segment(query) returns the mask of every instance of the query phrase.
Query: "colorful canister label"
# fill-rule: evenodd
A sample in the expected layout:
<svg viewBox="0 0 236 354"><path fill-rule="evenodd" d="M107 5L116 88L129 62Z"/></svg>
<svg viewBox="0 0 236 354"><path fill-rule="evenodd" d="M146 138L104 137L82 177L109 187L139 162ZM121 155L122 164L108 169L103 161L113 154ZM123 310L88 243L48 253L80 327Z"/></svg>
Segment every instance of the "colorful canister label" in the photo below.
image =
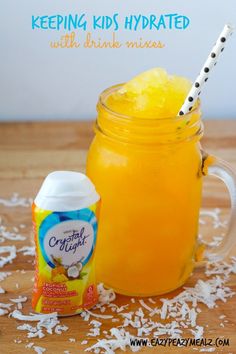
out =
<svg viewBox="0 0 236 354"><path fill-rule="evenodd" d="M79 210L65 211L53 211L45 210L33 205L33 221L36 249L36 263L35 280L32 303L35 312L44 313L56 312L60 315L68 315L80 313L85 308L89 308L96 304L97 300L97 293L94 274L94 253L97 235L98 219L98 202L88 207Z"/></svg>

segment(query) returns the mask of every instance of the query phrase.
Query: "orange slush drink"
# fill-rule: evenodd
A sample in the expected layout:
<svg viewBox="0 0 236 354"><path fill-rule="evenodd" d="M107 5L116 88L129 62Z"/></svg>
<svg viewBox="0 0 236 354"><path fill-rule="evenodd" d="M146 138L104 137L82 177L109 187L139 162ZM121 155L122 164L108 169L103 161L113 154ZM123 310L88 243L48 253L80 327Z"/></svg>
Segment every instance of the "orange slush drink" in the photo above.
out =
<svg viewBox="0 0 236 354"><path fill-rule="evenodd" d="M125 84L112 87L102 93L97 107L98 115L96 126L96 134L89 151L87 165L87 173L95 185L102 200L96 255L96 263L97 279L118 292L126 295L149 296L168 292L182 285L191 274L197 249L198 221L202 187L201 166L202 160L199 143L202 132L199 104L198 102L186 116L177 117L178 112L186 97L192 83L182 77L168 75L164 69L156 68L141 74Z"/></svg>

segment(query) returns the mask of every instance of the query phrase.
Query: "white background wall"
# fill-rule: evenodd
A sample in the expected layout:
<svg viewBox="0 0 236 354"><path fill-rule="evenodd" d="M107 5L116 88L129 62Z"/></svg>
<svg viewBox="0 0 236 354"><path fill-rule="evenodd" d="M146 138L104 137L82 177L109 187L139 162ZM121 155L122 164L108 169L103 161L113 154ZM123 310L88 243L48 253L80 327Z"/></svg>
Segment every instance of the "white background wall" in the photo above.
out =
<svg viewBox="0 0 236 354"><path fill-rule="evenodd" d="M236 0L230 0L134 0L39 0L0 0L0 120L90 119L95 117L95 107L98 95L103 89L113 84L126 81L138 73L156 66L165 67L169 72L195 78L208 53L225 22L230 22L236 24ZM163 49L130 49L124 48L116 49L50 49L48 41L58 39L61 35L55 31L31 31L31 16L76 13L84 12L92 15L112 15L115 11L124 16L131 14L148 14L175 13L184 14L190 18L191 23L188 29L184 31L150 31L131 33L120 31L116 34L120 41L142 37L148 39L162 40L167 46ZM236 34L234 34L207 84L202 95L204 116L208 118L236 118L236 98L235 94L236 74ZM110 38L111 32L100 34L105 38Z"/></svg>

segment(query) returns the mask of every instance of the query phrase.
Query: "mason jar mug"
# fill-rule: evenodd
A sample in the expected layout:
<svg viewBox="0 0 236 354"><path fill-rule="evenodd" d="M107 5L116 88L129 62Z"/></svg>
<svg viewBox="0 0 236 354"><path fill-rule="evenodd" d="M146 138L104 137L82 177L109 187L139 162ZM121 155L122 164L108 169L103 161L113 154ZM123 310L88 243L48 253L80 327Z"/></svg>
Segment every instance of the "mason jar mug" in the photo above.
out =
<svg viewBox="0 0 236 354"><path fill-rule="evenodd" d="M95 128L96 134L89 150L87 162L87 172L101 197L100 223L98 233L96 256L96 267L97 279L121 294L136 296L148 296L166 293L184 284L196 264L196 255L199 249L198 234L199 212L201 204L203 179L206 174L217 176L225 182L231 195L232 205L232 215L229 230L220 247L214 252L206 250L203 257L210 260L224 258L233 244L233 233L236 229L236 193L235 174L228 164L202 151L200 141L203 134L203 125L201 120L200 103L187 115L160 119L129 117L113 111L106 105L107 98L121 86L117 85L106 90L101 94L97 107L98 114Z"/></svg>

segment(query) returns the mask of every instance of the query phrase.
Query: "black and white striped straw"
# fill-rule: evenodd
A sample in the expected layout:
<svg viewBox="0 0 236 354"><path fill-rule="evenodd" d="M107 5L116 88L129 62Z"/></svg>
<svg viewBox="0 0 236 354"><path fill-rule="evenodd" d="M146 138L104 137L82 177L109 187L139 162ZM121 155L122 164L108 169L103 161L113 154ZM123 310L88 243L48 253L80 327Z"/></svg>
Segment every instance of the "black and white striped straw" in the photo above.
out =
<svg viewBox="0 0 236 354"><path fill-rule="evenodd" d="M183 115L189 113L192 109L195 102L199 96L202 88L204 84L208 79L210 73L212 69L216 64L219 56L224 49L226 43L229 37L233 32L233 26L229 24L226 24L223 29L210 53L199 74L196 80L192 86L186 98L184 103L179 112L178 115Z"/></svg>

